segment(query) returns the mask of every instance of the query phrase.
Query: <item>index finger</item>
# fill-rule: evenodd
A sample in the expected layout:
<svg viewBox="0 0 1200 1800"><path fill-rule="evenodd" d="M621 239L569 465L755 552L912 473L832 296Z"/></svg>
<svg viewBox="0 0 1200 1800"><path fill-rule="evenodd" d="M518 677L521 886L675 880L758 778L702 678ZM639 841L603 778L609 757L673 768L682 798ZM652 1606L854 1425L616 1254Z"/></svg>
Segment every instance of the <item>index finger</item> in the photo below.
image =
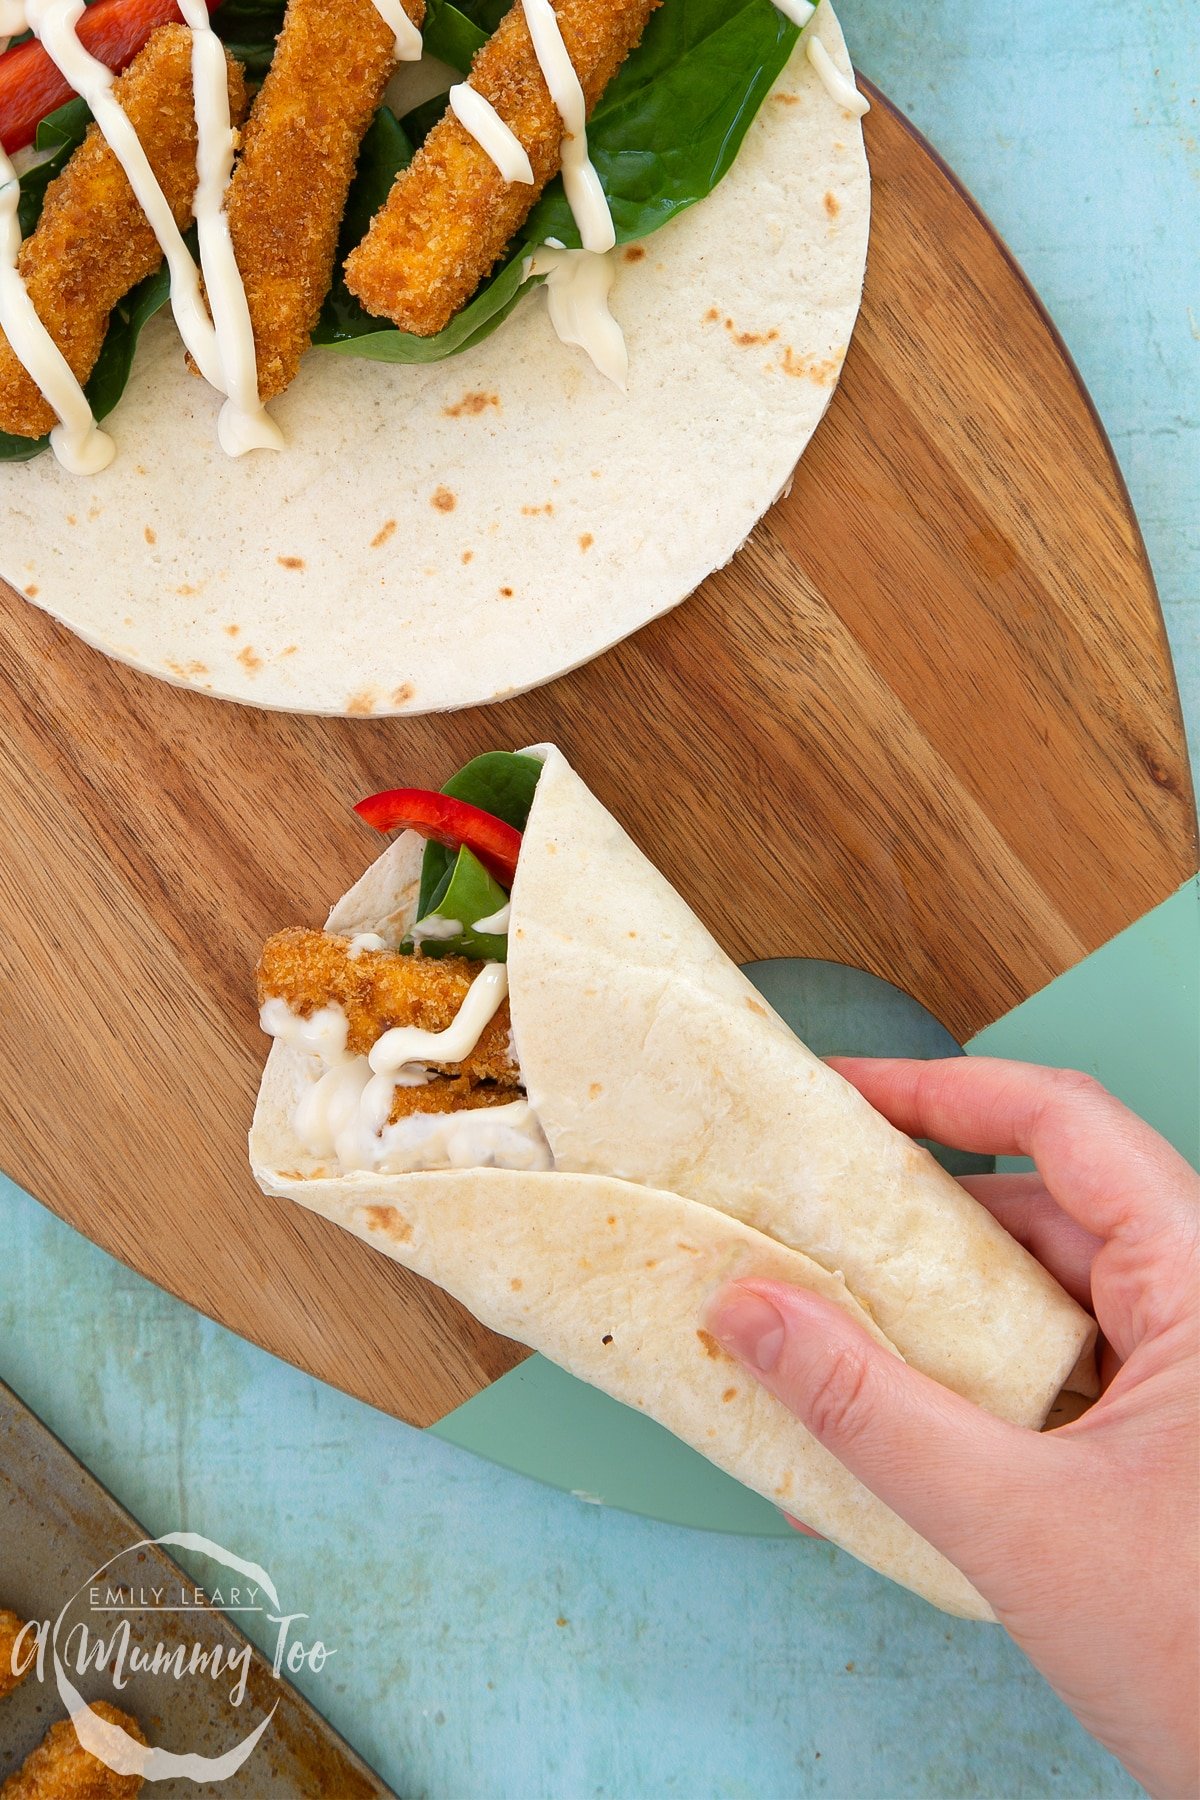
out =
<svg viewBox="0 0 1200 1800"><path fill-rule="evenodd" d="M980 1153L1026 1155L1034 1160L1049 1191L1066 1212L1098 1237L1140 1242L1164 1231L1195 1234L1200 1208L1200 1179L1170 1144L1092 1078L1078 1072L998 1059L966 1057L930 1062L895 1059L831 1058L830 1063L879 1111L904 1132Z"/></svg>

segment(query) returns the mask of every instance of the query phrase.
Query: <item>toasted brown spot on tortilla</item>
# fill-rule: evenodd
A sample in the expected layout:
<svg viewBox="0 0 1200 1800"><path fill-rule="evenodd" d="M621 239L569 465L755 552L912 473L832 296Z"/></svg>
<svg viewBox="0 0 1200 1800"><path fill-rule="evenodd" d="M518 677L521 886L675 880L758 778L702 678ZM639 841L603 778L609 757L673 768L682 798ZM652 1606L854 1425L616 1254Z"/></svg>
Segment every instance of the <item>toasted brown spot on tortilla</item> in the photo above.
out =
<svg viewBox="0 0 1200 1800"><path fill-rule="evenodd" d="M747 1008L756 1014L763 1017L769 1017L768 1012L765 1006L753 998L748 996L745 1002Z"/></svg>
<svg viewBox="0 0 1200 1800"><path fill-rule="evenodd" d="M373 690L368 689L352 695L346 703L347 714L353 716L365 716L374 713L376 696Z"/></svg>
<svg viewBox="0 0 1200 1800"><path fill-rule="evenodd" d="M793 1485L793 1478L792 1473L789 1469L784 1474L780 1482L776 1488L776 1493L782 1496L786 1496L791 1493Z"/></svg>
<svg viewBox="0 0 1200 1800"><path fill-rule="evenodd" d="M298 650L298 645L292 644L283 649L279 654L281 659L296 654Z"/></svg>
<svg viewBox="0 0 1200 1800"><path fill-rule="evenodd" d="M291 570L303 570L306 566L303 558L292 555L287 556L279 555L276 560L281 567Z"/></svg>
<svg viewBox="0 0 1200 1800"><path fill-rule="evenodd" d="M413 1234L413 1227L395 1207L382 1205L367 1205L361 1209L364 1222L369 1228L388 1235L399 1242L408 1242Z"/></svg>
<svg viewBox="0 0 1200 1800"><path fill-rule="evenodd" d="M227 635L231 637L236 637L240 632L240 626L236 623L230 623L224 628Z"/></svg>
<svg viewBox="0 0 1200 1800"><path fill-rule="evenodd" d="M553 842L548 842L545 846L545 854L552 855L557 853L557 845ZM519 930L517 936L522 936L523 932Z"/></svg>
<svg viewBox="0 0 1200 1800"><path fill-rule="evenodd" d="M473 550L469 549L465 549L461 554L461 559L464 565L468 564L473 560L474 554Z"/></svg>
<svg viewBox="0 0 1200 1800"><path fill-rule="evenodd" d="M376 549L381 548L394 534L397 528L397 522L394 517L386 521L371 540L371 548Z"/></svg>
<svg viewBox="0 0 1200 1800"><path fill-rule="evenodd" d="M658 1266L657 1259L646 1259L644 1266L648 1269L652 1269Z"/></svg>
<svg viewBox="0 0 1200 1800"><path fill-rule="evenodd" d="M24 590L26 596L32 599L36 598L40 590L36 584L30 584Z"/></svg>
<svg viewBox="0 0 1200 1800"><path fill-rule="evenodd" d="M553 514L554 510L553 502L548 502L543 505L523 505L521 510L523 515L530 517L544 515L548 516Z"/></svg>
<svg viewBox="0 0 1200 1800"><path fill-rule="evenodd" d="M74 514L68 514L66 517L66 523L70 526L75 526L77 523L77 516Z"/></svg>
<svg viewBox="0 0 1200 1800"><path fill-rule="evenodd" d="M707 1356L716 1359L722 1355L722 1350L716 1339L706 1329L700 1328L695 1333Z"/></svg>
<svg viewBox="0 0 1200 1800"><path fill-rule="evenodd" d="M741 347L748 347L770 343L776 340L779 335L778 329L772 329L764 333L736 330L732 320L727 318L725 322L725 327L732 337L734 342Z"/></svg>
<svg viewBox="0 0 1200 1800"><path fill-rule="evenodd" d="M824 196L823 202L826 213L831 218L837 217L841 209L840 204L835 194L829 190Z"/></svg>
<svg viewBox="0 0 1200 1800"><path fill-rule="evenodd" d="M499 590L501 597L510 598L514 596L514 589L510 586L502 586Z"/></svg>
<svg viewBox="0 0 1200 1800"><path fill-rule="evenodd" d="M581 552L586 553L594 544L595 540L593 534L589 532L585 532L579 536L579 545Z"/></svg>
<svg viewBox="0 0 1200 1800"><path fill-rule="evenodd" d="M624 260L629 263L635 263L643 259L646 254L645 246L639 244L631 244L624 250Z"/></svg>
<svg viewBox="0 0 1200 1800"><path fill-rule="evenodd" d="M445 513L453 511L457 504L456 496L452 491L443 486L439 486L431 497L431 504L435 509Z"/></svg>
<svg viewBox="0 0 1200 1800"><path fill-rule="evenodd" d="M612 1334L606 1334L602 1337L601 1341L603 1345L610 1345L614 1340Z"/></svg>
<svg viewBox="0 0 1200 1800"><path fill-rule="evenodd" d="M725 1403L731 1402L736 1396L738 1391L735 1387L729 1387L722 1393L722 1401Z"/></svg>
<svg viewBox="0 0 1200 1800"><path fill-rule="evenodd" d="M175 591L178 596L183 597L193 597L199 594L202 590L202 584L194 584L185 583L178 586Z"/></svg>
<svg viewBox="0 0 1200 1800"><path fill-rule="evenodd" d="M94 521L100 517L103 509L97 504L93 503L90 507L88 513L88 517L89 521Z"/></svg>
<svg viewBox="0 0 1200 1800"><path fill-rule="evenodd" d="M776 93L773 97L776 103L788 106L798 104L800 96L796 93L780 91Z"/></svg>
<svg viewBox="0 0 1200 1800"><path fill-rule="evenodd" d="M601 1082L592 1082L589 1087L589 1098L594 1100L599 1097L603 1090Z"/></svg>
<svg viewBox="0 0 1200 1800"><path fill-rule="evenodd" d="M262 666L262 660L250 645L246 645L238 653L237 660L248 672L253 673L258 671Z"/></svg>
<svg viewBox="0 0 1200 1800"><path fill-rule="evenodd" d="M165 666L173 673L182 679L188 679L207 674L208 670L207 665L198 661L193 661L183 665L171 659L166 659Z"/></svg>
<svg viewBox="0 0 1200 1800"><path fill-rule="evenodd" d="M790 345L785 348L780 364L785 374L794 378L806 377L818 385L829 385L836 377L840 364L836 357L814 361L797 354Z"/></svg>
<svg viewBox="0 0 1200 1800"><path fill-rule="evenodd" d="M607 1225L611 1228L615 1228L617 1221L616 1215L610 1215L607 1216Z"/></svg>
<svg viewBox="0 0 1200 1800"><path fill-rule="evenodd" d="M146 544L154 547L157 541L157 534L148 524L144 529L143 533Z"/></svg>
<svg viewBox="0 0 1200 1800"><path fill-rule="evenodd" d="M500 400L498 394L476 390L465 393L460 401L443 408L443 415L454 418L465 416L477 416L489 407L500 408Z"/></svg>
<svg viewBox="0 0 1200 1800"><path fill-rule="evenodd" d="M720 313L717 307L713 306L708 309L704 316L704 322L709 323L715 322L720 318Z"/></svg>
<svg viewBox="0 0 1200 1800"><path fill-rule="evenodd" d="M405 706L415 695L415 686L410 682L402 684L392 691L391 703L396 706Z"/></svg>
<svg viewBox="0 0 1200 1800"><path fill-rule="evenodd" d="M518 1292L522 1290L523 1286L522 1278L513 1276L510 1280L509 1284L511 1291Z"/></svg>

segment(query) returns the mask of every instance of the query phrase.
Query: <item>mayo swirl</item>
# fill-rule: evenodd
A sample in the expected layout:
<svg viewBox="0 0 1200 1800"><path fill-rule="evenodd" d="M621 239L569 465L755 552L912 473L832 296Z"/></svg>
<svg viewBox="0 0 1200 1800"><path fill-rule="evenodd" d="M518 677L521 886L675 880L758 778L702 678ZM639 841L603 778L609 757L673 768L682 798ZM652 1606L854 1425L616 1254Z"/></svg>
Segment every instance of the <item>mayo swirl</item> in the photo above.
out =
<svg viewBox="0 0 1200 1800"><path fill-rule="evenodd" d="M227 69L224 48L211 27L205 0L176 0L192 35L192 71L197 130L197 187L194 206L204 284L214 326L221 371L220 389L228 396L218 419L218 440L227 454L236 457L254 449L281 449L284 436L266 412L259 396L254 333L244 284L236 260L225 207L226 193L232 173L236 141L229 114Z"/></svg>
<svg viewBox="0 0 1200 1800"><path fill-rule="evenodd" d="M817 9L811 0L774 0L775 8L793 23L802 28L812 19Z"/></svg>
<svg viewBox="0 0 1200 1800"><path fill-rule="evenodd" d="M394 55L397 61L420 61L423 51L422 34L409 18L399 0L373 0L374 8L395 35Z"/></svg>
<svg viewBox="0 0 1200 1800"><path fill-rule="evenodd" d="M586 103L583 90L563 40L551 0L522 0L523 10L537 60L563 122L562 171L567 199L578 227L583 248L600 254L614 247L616 235L608 203L596 171L589 158L586 125Z"/></svg>
<svg viewBox="0 0 1200 1800"><path fill-rule="evenodd" d="M0 147L0 325L18 361L34 381L59 421L50 434L52 447L60 464L72 474L96 474L108 466L116 452L112 439L98 427L86 396L65 358L37 314L17 267L21 242L18 177L12 163ZM12 20L12 13L3 16L6 23Z"/></svg>
<svg viewBox="0 0 1200 1800"><path fill-rule="evenodd" d="M485 152L507 182L530 185L534 184L534 175L527 153L519 140L484 95L464 82L450 88L448 98L449 104L457 119Z"/></svg>
<svg viewBox="0 0 1200 1800"><path fill-rule="evenodd" d="M870 102L837 66L822 41L814 34L807 39L806 53L810 64L815 70L832 100L853 116L862 118L870 109Z"/></svg>
<svg viewBox="0 0 1200 1800"><path fill-rule="evenodd" d="M525 261L525 277L545 275L551 323L562 342L582 348L599 371L624 393L628 375L628 354L623 332L609 310L608 299L616 272L611 255L565 248L553 241L541 246Z"/></svg>
<svg viewBox="0 0 1200 1800"><path fill-rule="evenodd" d="M293 1049L315 1058L323 1068L299 1096L291 1123L305 1150L315 1158L335 1158L343 1173L365 1170L388 1173L491 1166L515 1169L549 1169L554 1163L534 1110L523 1095L506 1104L451 1112L416 1112L389 1123L396 1086L424 1084L424 1061L460 1062L470 1055L509 990L506 965L488 964L472 984L454 1022L440 1034L402 1026L382 1035L368 1057L347 1055L348 1020L339 1006L330 1004L303 1019L279 996L265 1001L260 1012L261 1028Z"/></svg>
<svg viewBox="0 0 1200 1800"><path fill-rule="evenodd" d="M112 94L113 72L89 53L77 36L76 27L85 10L84 0L25 0L28 23L67 82L86 101L104 137L118 159L163 251L170 273L172 309L184 343L207 382L223 391L223 368L215 328L204 303L199 273L176 224L170 207L131 122Z"/></svg>

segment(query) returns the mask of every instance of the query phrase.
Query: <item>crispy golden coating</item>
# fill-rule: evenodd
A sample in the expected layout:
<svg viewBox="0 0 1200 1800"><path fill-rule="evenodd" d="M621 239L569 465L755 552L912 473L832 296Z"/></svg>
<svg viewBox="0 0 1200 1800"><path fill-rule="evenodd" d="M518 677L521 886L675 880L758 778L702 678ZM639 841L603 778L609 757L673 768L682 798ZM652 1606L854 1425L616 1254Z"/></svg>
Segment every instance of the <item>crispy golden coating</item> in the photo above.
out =
<svg viewBox="0 0 1200 1800"><path fill-rule="evenodd" d="M436 958L370 950L351 956L347 938L295 926L273 936L264 947L257 974L259 1003L279 997L304 1018L328 1004L340 1005L348 1020L347 1050L354 1055L365 1055L386 1030L409 1025L433 1032L446 1030L454 1021L470 986L484 965L458 956ZM510 1013L506 1000L483 1032L474 1052L464 1063L440 1065L453 1075L467 1076L472 1083L493 1082L510 1091L519 1087L520 1075L510 1053ZM411 1110L454 1110L450 1107L430 1106Z"/></svg>
<svg viewBox="0 0 1200 1800"><path fill-rule="evenodd" d="M420 1113L447 1113L510 1104L519 1097L518 1089L492 1080L482 1083L469 1073L458 1077L435 1078L423 1086L396 1087L388 1123Z"/></svg>
<svg viewBox="0 0 1200 1800"><path fill-rule="evenodd" d="M294 379L331 282L340 224L363 136L377 110L395 66L395 37L371 0L290 0L270 69L253 105L227 201L230 230L254 326L260 396L266 401L282 392ZM403 0L406 12L418 26L424 18L424 0Z"/></svg>
<svg viewBox="0 0 1200 1800"><path fill-rule="evenodd" d="M486 97L526 148L535 177L533 185L506 182L487 154L449 111L430 133L408 169L399 174L386 204L376 215L366 239L346 261L346 283L368 311L418 335L431 335L444 328L500 257L561 162L562 121L542 75L519 0L474 60L469 84ZM580 80L589 113L643 32L659 0L559 0L555 10L565 44Z"/></svg>
<svg viewBox="0 0 1200 1800"><path fill-rule="evenodd" d="M138 283L161 265L161 250L115 155L94 124L60 176L49 186L39 223L21 248L18 267L38 315L80 382L86 381L96 363L114 306ZM153 33L113 90L130 118L180 227L190 221L196 181L196 128L191 79L191 34L184 25L166 25ZM37 439L53 427L56 417L0 332L0 431ZM229 59L230 117L240 123L247 102L241 68Z"/></svg>
<svg viewBox="0 0 1200 1800"><path fill-rule="evenodd" d="M17 1614L7 1610L0 1610L0 1699L4 1698L18 1688L36 1657L36 1645L28 1638L24 1644L18 1666L14 1667L14 1656L17 1640L24 1624Z"/></svg>
<svg viewBox="0 0 1200 1800"><path fill-rule="evenodd" d="M141 1775L117 1775L81 1747L70 1719L54 1725L38 1747L0 1789L0 1800L132 1800L143 1788ZM136 1720L105 1702L94 1702L91 1710L111 1723L121 1727L143 1745L147 1742Z"/></svg>

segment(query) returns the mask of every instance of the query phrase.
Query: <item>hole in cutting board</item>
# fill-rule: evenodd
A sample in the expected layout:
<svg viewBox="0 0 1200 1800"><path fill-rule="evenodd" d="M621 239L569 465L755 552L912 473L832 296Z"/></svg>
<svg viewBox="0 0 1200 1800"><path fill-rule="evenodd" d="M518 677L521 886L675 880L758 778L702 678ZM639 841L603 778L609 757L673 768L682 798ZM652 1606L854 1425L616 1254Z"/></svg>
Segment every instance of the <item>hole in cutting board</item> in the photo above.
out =
<svg viewBox="0 0 1200 1800"><path fill-rule="evenodd" d="M744 974L816 1055L897 1056L930 1060L966 1054L948 1030L922 1003L883 978L851 966L814 958L776 958L743 964ZM993 1173L996 1159L928 1142L929 1149L953 1176Z"/></svg>

